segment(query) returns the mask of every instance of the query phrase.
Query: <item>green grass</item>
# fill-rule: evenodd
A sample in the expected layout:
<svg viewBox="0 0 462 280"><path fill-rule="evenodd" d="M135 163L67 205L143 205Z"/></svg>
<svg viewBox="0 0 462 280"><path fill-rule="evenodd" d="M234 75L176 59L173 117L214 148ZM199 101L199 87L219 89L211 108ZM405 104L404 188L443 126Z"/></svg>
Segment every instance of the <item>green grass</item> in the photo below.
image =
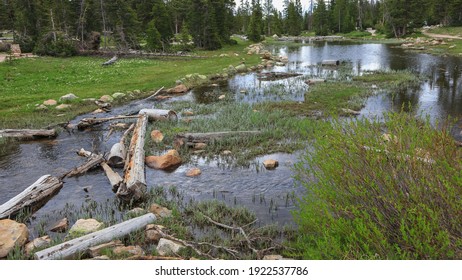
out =
<svg viewBox="0 0 462 280"><path fill-rule="evenodd" d="M462 206L460 185L462 181L460 157L462 152L455 144L450 132L450 125L443 125L443 130L436 130L428 121L416 119L409 115L403 113L389 115L384 123L372 122L365 119L346 123L340 120L326 122L329 126L324 130L315 131L312 149L308 150L296 167L296 179L307 188L307 195L299 201L300 209L294 213L299 230L298 241L291 245L299 251L293 255L305 259L460 259L462 255Z"/></svg>
<svg viewBox="0 0 462 280"><path fill-rule="evenodd" d="M450 35L455 36L462 36L462 27L458 26L460 27L443 27L433 28L428 30L429 33L438 34Z"/></svg>
<svg viewBox="0 0 462 280"><path fill-rule="evenodd" d="M45 112L36 112L35 105L39 104L48 99L59 99L59 97L68 93L73 93L82 99L87 98L98 98L103 95L118 92L129 92L137 89L142 91L142 93L130 99L136 99L148 96L150 92L163 86L168 87L174 86L175 81L190 73L197 73L205 75L221 73L222 69L230 65L236 65L244 59L248 65L258 64L259 56L247 56L243 50L247 43L241 41L238 45L228 46L220 50L211 52L201 51L197 52L198 55L208 57L200 59L176 59L172 60L160 59L120 59L115 65L108 67L101 67L101 64L106 58L88 57L58 58L45 57L17 60L10 63L0 63L0 127L5 128L41 127L51 122L60 122L68 120L79 114L95 109L96 105L89 105L79 102L73 104L73 108L63 116L55 117L64 113L51 109ZM217 57L223 53L229 53L229 57ZM238 53L238 57L233 54Z"/></svg>

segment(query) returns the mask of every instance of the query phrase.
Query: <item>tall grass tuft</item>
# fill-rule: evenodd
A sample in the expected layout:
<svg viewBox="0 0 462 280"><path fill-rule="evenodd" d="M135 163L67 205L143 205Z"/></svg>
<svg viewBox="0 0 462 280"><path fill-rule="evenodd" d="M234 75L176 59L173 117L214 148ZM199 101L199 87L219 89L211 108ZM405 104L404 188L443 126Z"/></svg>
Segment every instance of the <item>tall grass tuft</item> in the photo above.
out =
<svg viewBox="0 0 462 280"><path fill-rule="evenodd" d="M308 150L296 167L297 180L307 188L307 194L300 201L300 210L294 214L300 230L300 235L294 245L298 250L298 257L309 259L462 259L462 179L461 162L462 150L455 145L447 125L440 130L434 129L429 122L416 119L403 113L388 115L384 123L362 120L347 123L336 120L332 122L329 129L322 131L315 131L315 140L312 149Z"/></svg>

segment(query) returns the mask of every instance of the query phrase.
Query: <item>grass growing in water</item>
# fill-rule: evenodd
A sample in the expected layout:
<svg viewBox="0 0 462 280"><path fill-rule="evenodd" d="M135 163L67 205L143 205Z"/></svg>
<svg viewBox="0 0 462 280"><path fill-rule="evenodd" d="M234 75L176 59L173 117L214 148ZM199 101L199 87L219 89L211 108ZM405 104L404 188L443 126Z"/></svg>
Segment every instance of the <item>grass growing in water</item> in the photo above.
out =
<svg viewBox="0 0 462 280"><path fill-rule="evenodd" d="M348 123L337 121L332 122L329 130L315 131L313 149L308 151L296 168L297 180L307 188L307 194L300 202L300 211L294 214L300 230L298 240L293 246L298 248L298 256L307 259L460 259L462 255L461 185L462 179L460 159L462 152L455 144L448 130L435 130L428 121L417 120L406 114L390 114L384 124L363 120Z"/></svg>

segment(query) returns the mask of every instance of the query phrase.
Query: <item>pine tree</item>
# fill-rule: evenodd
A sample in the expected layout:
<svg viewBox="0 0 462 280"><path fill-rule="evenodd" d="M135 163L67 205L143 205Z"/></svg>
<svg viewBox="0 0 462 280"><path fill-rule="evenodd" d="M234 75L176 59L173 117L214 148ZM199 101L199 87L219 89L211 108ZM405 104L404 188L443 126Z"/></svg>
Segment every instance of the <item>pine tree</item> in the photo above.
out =
<svg viewBox="0 0 462 280"><path fill-rule="evenodd" d="M324 0L318 0L318 4L314 10L313 15L313 25L316 35L324 36L329 34L329 15Z"/></svg>
<svg viewBox="0 0 462 280"><path fill-rule="evenodd" d="M254 42L260 42L262 39L262 28L263 30L262 17L263 15L261 6L259 0L252 0L252 13L248 29L248 34L247 32L248 39Z"/></svg>

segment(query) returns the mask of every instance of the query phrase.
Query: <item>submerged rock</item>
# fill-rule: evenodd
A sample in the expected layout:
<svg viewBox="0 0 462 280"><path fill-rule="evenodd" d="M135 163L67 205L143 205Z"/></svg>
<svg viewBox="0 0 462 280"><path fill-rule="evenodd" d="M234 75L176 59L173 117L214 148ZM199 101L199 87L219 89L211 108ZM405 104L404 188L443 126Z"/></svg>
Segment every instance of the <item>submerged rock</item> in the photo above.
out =
<svg viewBox="0 0 462 280"><path fill-rule="evenodd" d="M13 220L8 219L0 220L0 259L5 257L12 251L13 251L16 246L21 247L25 244L28 239L29 235L29 231L25 224L19 223Z"/></svg>

